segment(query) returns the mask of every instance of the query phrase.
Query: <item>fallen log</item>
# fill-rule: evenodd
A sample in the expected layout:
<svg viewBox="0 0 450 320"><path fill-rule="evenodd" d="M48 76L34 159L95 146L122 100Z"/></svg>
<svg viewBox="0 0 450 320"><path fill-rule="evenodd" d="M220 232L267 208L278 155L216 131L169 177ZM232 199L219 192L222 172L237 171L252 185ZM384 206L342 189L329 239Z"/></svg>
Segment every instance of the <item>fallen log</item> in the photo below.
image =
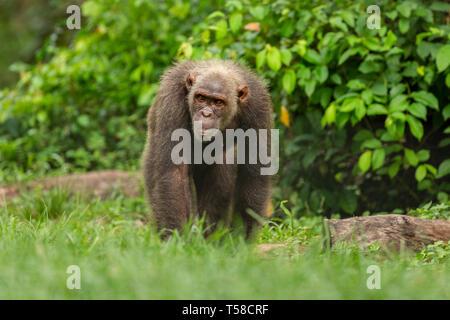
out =
<svg viewBox="0 0 450 320"><path fill-rule="evenodd" d="M119 190L129 197L136 197L141 194L140 181L140 177L139 172L132 172L116 170L105 170L92 172L76 174L72 174L33 181L24 184L20 184L4 187L0 187L0 205L4 202L19 196L20 192L27 191L27 192L38 189L45 191L50 189L57 188L73 193L78 193L92 197L96 197L105 198L114 192Z"/></svg>
<svg viewBox="0 0 450 320"><path fill-rule="evenodd" d="M351 243L357 243L364 248L377 242L383 247L399 251L402 247L416 251L422 247L437 241L442 241L446 242L450 241L450 221L440 219L430 220L412 216L393 214L386 215L381 215L362 217L355 217L344 219L324 219L324 227L325 239L331 248L341 241Z"/></svg>

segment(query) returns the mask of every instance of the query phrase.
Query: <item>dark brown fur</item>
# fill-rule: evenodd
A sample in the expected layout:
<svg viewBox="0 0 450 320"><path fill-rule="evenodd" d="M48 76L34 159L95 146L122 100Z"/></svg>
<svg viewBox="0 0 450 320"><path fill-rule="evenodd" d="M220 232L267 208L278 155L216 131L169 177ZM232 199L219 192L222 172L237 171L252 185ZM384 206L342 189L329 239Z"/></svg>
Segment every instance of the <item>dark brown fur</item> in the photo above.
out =
<svg viewBox="0 0 450 320"><path fill-rule="evenodd" d="M270 129L272 105L268 91L264 83L250 71L231 61L210 60L194 62L189 61L178 64L168 69L163 75L157 96L148 114L148 139L143 160L145 184L153 215L159 229L180 229L194 212L196 203L199 214L206 212L209 222L214 225L220 221L226 220L229 211L240 213L246 223L247 235L251 233L256 221L245 212L249 208L261 216L265 215L271 193L271 178L260 174L260 164L231 165L227 164L175 165L171 160L171 150L178 143L170 138L174 129L183 128L192 131L192 117L188 100L188 91L186 87L186 80L193 71L198 75L209 70L224 70L225 77L231 85L246 85L248 89L248 99L243 103L238 103L236 112L226 128L259 129ZM196 191L192 193L190 181L193 177ZM197 194L197 199L193 200L193 194ZM228 99L237 99L235 95Z"/></svg>

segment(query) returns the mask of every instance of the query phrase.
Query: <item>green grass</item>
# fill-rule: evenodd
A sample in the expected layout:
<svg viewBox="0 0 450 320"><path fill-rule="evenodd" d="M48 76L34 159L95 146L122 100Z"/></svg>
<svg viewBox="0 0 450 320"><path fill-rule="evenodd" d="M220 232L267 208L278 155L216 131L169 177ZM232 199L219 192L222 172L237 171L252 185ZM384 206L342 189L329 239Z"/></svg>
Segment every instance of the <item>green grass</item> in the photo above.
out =
<svg viewBox="0 0 450 320"><path fill-rule="evenodd" d="M129 199L120 194L105 200L84 200L61 191L53 191L43 194L37 192L25 195L6 206L0 207L0 299L319 299L449 299L450 267L448 246L444 243L431 246L416 255L385 252L375 246L365 251L353 246L341 246L333 250L323 250L320 237L321 217L303 217L299 219L289 216L271 221L264 226L256 242L260 243L285 242L289 246L265 255L258 254L255 250L256 243L246 242L239 231L231 232L223 228L206 240L202 235L202 222L191 223L182 234L163 242L149 224L143 222L147 210L144 198ZM67 269L71 264L81 267L81 290L70 290L66 288ZM381 270L381 290L369 290L365 284L369 276L366 272L368 265L378 265ZM302 253L297 250L298 244L307 247Z"/></svg>

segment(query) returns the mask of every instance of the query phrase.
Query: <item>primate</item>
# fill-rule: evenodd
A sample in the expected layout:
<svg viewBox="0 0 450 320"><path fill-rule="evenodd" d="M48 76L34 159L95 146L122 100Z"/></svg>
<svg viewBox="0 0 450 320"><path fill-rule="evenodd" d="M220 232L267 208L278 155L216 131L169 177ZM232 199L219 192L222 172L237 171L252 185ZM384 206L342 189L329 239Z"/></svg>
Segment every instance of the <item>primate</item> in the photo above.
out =
<svg viewBox="0 0 450 320"><path fill-rule="evenodd" d="M246 210L250 209L260 216L265 216L271 193L271 176L260 174L261 163L231 164L227 163L199 164L175 164L171 158L171 152L178 141L172 141L171 136L175 129L186 129L194 136L203 136L210 128L223 132L227 129L266 129L270 136L272 104L269 93L263 81L250 71L233 61L213 60L205 61L187 61L177 64L164 72L155 101L149 110L147 120L148 130L147 143L143 156L144 180L153 218L160 230L181 229L192 214L206 214L207 221L212 230L219 221L229 222L231 213L241 213L245 224L247 237L251 235L257 222ZM199 132L194 132L194 122L201 123ZM271 138L264 142L270 151ZM202 147L206 146L209 142L203 142ZM246 151L248 157L248 145Z"/></svg>

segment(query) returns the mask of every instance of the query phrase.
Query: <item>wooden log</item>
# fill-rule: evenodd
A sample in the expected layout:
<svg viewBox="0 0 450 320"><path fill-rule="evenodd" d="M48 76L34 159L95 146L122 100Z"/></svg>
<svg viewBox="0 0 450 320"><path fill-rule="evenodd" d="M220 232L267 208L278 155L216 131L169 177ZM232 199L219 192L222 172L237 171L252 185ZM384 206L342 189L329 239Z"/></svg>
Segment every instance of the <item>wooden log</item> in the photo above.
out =
<svg viewBox="0 0 450 320"><path fill-rule="evenodd" d="M130 197L136 197L141 194L140 181L140 176L139 172L131 172L116 170L99 171L54 177L33 181L23 184L4 187L0 187L0 205L4 202L19 196L20 192L28 192L36 189L49 190L55 188L59 188L70 193L78 193L92 197L96 197L105 198L117 190L121 190L126 195Z"/></svg>
<svg viewBox="0 0 450 320"><path fill-rule="evenodd" d="M329 245L333 247L340 241L357 243L364 248L378 241L382 247L384 247L395 250L400 250L400 248L406 248L416 251L422 247L437 241L442 241L446 242L450 241L450 221L440 219L430 220L412 216L393 214L387 215L381 215L362 217L355 217L344 219L324 219L324 232Z"/></svg>

